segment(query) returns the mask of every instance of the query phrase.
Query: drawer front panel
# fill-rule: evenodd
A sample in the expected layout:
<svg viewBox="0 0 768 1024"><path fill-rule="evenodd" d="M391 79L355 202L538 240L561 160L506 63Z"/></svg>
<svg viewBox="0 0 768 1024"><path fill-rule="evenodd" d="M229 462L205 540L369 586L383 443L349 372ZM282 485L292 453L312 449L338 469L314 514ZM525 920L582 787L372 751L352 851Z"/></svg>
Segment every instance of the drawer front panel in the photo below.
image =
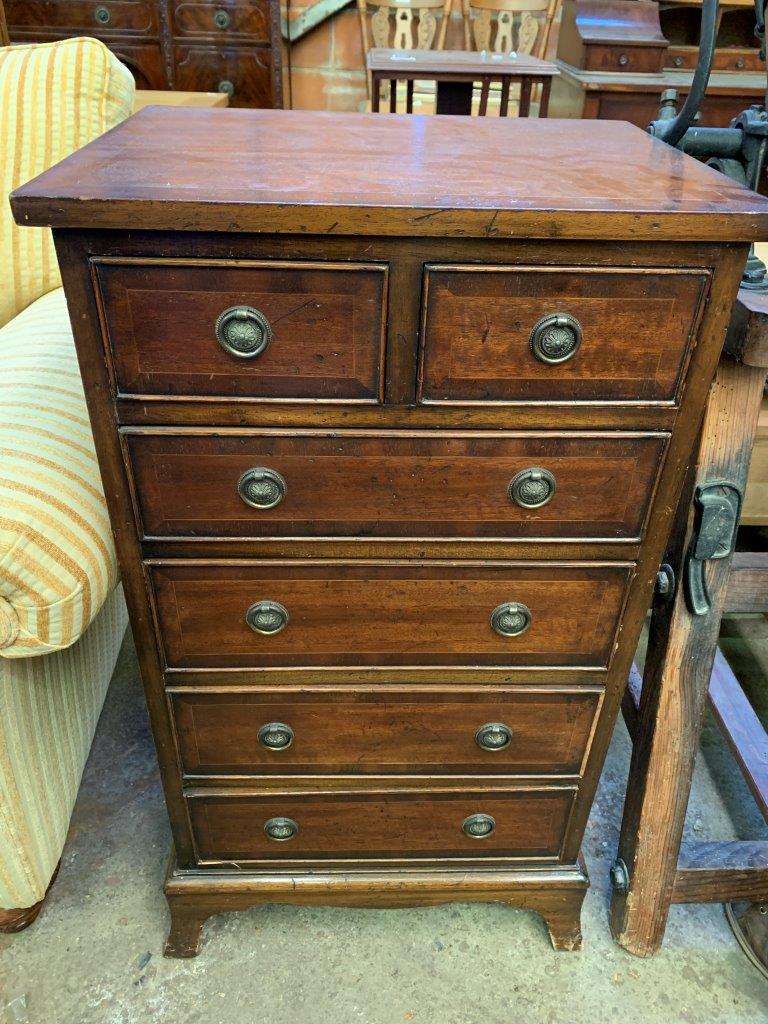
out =
<svg viewBox="0 0 768 1024"><path fill-rule="evenodd" d="M164 433L126 433L145 535L157 537L442 537L640 539L668 435L553 435L360 433L272 432L206 435ZM248 472L263 482L264 472L279 474L261 505L277 500L271 507L254 507L246 501ZM536 508L537 494L517 490L511 481L536 485L545 470L546 503Z"/></svg>
<svg viewBox="0 0 768 1024"><path fill-rule="evenodd" d="M607 72L645 72L656 73L660 71L663 65L666 52L666 47L632 46L619 43L615 44L593 44L585 47L584 70Z"/></svg>
<svg viewBox="0 0 768 1024"><path fill-rule="evenodd" d="M564 789L475 792L425 791L245 796L198 796L187 800L198 853L202 860L251 860L332 859L348 857L415 857L470 858L489 856L519 858L558 858L576 790ZM462 832L462 823L475 814L489 815L495 822L493 832L480 840ZM287 818L296 823L299 831L287 841L272 840L264 833L267 821Z"/></svg>
<svg viewBox="0 0 768 1024"><path fill-rule="evenodd" d="M171 667L268 667L358 665L448 665L605 667L609 663L632 566L548 564L343 563L315 561L311 563L291 562L209 563L192 565L177 563L156 564L150 569L167 664ZM496 626L524 629L525 607L531 621L520 635L500 635L490 624L493 612L512 602L515 613ZM245 617L249 610L267 615L258 621L278 631L266 636L250 627Z"/></svg>
<svg viewBox="0 0 768 1024"><path fill-rule="evenodd" d="M125 31L146 34L156 34L158 30L156 4L139 0L70 0L56 3L44 0L6 0L5 7L9 29L43 29L50 33L56 30L85 30L99 35Z"/></svg>
<svg viewBox="0 0 768 1024"><path fill-rule="evenodd" d="M225 92L229 97L229 106L269 108L280 104L274 90L280 86L273 69L273 52L267 45L240 47L230 45L223 39L218 46L208 45L178 45L174 47L175 85L178 90L212 92Z"/></svg>
<svg viewBox="0 0 768 1024"><path fill-rule="evenodd" d="M602 270L431 266L425 269L420 400L433 402L618 401L646 401L669 402L675 400L710 279L708 271ZM536 357L532 341L537 323L550 316L574 317L580 327L582 341L570 357L554 364ZM551 339L544 347L556 355L558 348Z"/></svg>
<svg viewBox="0 0 768 1024"><path fill-rule="evenodd" d="M148 262L133 264L97 262L96 270L118 389L125 394L183 395L379 401L381 389L387 269L383 266L273 262L246 265ZM241 345L238 332L259 340L255 355L245 358L227 351L217 337L217 320L221 337ZM255 326L252 313L242 326L234 310L247 306L265 319Z"/></svg>
<svg viewBox="0 0 768 1024"><path fill-rule="evenodd" d="M246 3L234 3L230 0L204 3L185 0L177 0L172 5L173 31L177 34L212 37L217 41L225 43L231 36L247 35L249 42L269 43L270 39L270 26L269 3L265 0L250 0Z"/></svg>
<svg viewBox="0 0 768 1024"><path fill-rule="evenodd" d="M284 695L235 693L175 692L171 697L184 772L196 775L223 775L299 773L384 774L422 772L433 774L506 773L579 774L603 691L584 687L567 691L522 690L492 696L454 692L371 695L309 693Z"/></svg>

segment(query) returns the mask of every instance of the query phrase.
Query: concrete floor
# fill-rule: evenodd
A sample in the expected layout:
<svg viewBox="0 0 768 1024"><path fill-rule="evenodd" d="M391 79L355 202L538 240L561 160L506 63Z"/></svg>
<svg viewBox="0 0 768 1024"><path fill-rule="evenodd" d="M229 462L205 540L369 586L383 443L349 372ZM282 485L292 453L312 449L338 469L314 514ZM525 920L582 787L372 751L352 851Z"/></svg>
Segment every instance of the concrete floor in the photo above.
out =
<svg viewBox="0 0 768 1024"><path fill-rule="evenodd" d="M579 1024L583 1022L741 1024L768 1021L768 984L738 949L719 906L673 907L663 951L650 961L633 958L612 943L607 927L608 871L616 846L630 745L622 725L617 728L586 837L584 849L593 883L583 914L585 947L581 954L552 952L542 921L535 914L492 905L457 906L403 911L365 911L272 907L210 919L205 931L203 953L193 961L166 960L161 956L167 914L160 888L170 841L132 646L127 639L117 667L80 792L58 880L38 924L16 936L0 936L0 1021L4 1024L196 1024L251 1024L255 1022L395 1024L508 1024ZM701 838L766 836L765 828L712 725L707 727L689 813L688 832ZM727 622L725 651L754 693L764 699L768 670L768 623L760 617Z"/></svg>

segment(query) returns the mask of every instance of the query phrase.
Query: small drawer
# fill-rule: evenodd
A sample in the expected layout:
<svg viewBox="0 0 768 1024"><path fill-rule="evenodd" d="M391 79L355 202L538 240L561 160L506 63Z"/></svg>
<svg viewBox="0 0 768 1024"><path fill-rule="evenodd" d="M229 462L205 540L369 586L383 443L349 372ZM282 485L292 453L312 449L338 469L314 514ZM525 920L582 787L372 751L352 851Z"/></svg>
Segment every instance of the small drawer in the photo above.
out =
<svg viewBox="0 0 768 1024"><path fill-rule="evenodd" d="M279 86L273 71L273 51L268 45L242 46L233 46L229 40L223 39L214 41L219 45L174 45L174 76L176 89L186 91L223 92L229 97L229 106L267 108L281 105L280 97L274 92Z"/></svg>
<svg viewBox="0 0 768 1024"><path fill-rule="evenodd" d="M99 36L113 32L127 32L147 34L156 34L158 30L156 10L156 5L146 0L74 0L66 2L54 2L43 0L6 0L5 7L9 29L38 30L44 29L49 32L59 29L70 31L80 29Z"/></svg>
<svg viewBox="0 0 768 1024"><path fill-rule="evenodd" d="M298 263L274 261L242 264L149 260L132 263L96 261L96 273L118 389L120 393L177 396L203 396L378 401L381 397L387 269L383 265Z"/></svg>
<svg viewBox="0 0 768 1024"><path fill-rule="evenodd" d="M180 668L401 665L453 665L606 667L611 656L632 564L389 562L333 562L317 559L311 562L293 561L207 562L203 564L172 562L151 564L150 570L167 666Z"/></svg>
<svg viewBox="0 0 768 1024"><path fill-rule="evenodd" d="M612 72L654 73L660 72L665 61L667 46L632 46L625 43L593 44L585 46L584 69L589 71Z"/></svg>
<svg viewBox="0 0 768 1024"><path fill-rule="evenodd" d="M247 36L250 43L270 43L270 17L269 0L249 0L249 2L233 2L229 0L218 2L190 2L190 0L177 0L171 5L173 33L178 35L211 37L224 40L234 36Z"/></svg>
<svg viewBox="0 0 768 1024"><path fill-rule="evenodd" d="M201 791L187 800L198 856L203 861L257 861L305 859L329 860L364 857L369 859L506 857L520 859L555 859L559 858L576 789L568 787L546 789L468 790L388 790L315 793L206 795Z"/></svg>
<svg viewBox="0 0 768 1024"><path fill-rule="evenodd" d="M432 265L425 269L419 400L423 402L675 402L710 281L709 271L644 270Z"/></svg>
<svg viewBox="0 0 768 1024"><path fill-rule="evenodd" d="M540 538L640 540L668 434L471 434L375 432L220 432L215 436L167 431L124 431L134 475L144 535L155 537L221 537Z"/></svg>
<svg viewBox="0 0 768 1024"><path fill-rule="evenodd" d="M491 695L456 690L406 693L383 691L361 694L337 693L213 693L203 690L172 692L171 699L183 769L187 775L362 774L549 774L580 775L602 694L602 688L542 689L523 688Z"/></svg>

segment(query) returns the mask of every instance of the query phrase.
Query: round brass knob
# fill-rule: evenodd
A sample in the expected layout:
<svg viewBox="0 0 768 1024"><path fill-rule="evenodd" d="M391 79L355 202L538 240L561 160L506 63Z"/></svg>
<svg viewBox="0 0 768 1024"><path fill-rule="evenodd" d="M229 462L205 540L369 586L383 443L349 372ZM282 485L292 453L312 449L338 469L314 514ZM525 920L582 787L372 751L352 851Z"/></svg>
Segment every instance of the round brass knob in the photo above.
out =
<svg viewBox="0 0 768 1024"><path fill-rule="evenodd" d="M216 9L214 16L214 24L218 29L223 30L229 27L231 20L229 13L223 9Z"/></svg>
<svg viewBox="0 0 768 1024"><path fill-rule="evenodd" d="M491 815L479 813L471 815L464 819L461 826L462 830L466 836L476 839L484 839L491 835L495 830L496 825L495 820Z"/></svg>
<svg viewBox="0 0 768 1024"><path fill-rule="evenodd" d="M618 59L619 65L623 67L627 66L629 62L629 57L625 54L621 54Z"/></svg>
<svg viewBox="0 0 768 1024"><path fill-rule="evenodd" d="M582 329L578 320L569 314L554 314L542 318L533 327L530 337L530 345L533 355L542 362L553 365L565 362L574 356L582 341Z"/></svg>
<svg viewBox="0 0 768 1024"><path fill-rule="evenodd" d="M271 328L266 318L260 311L248 306L235 306L227 309L218 318L215 325L215 334L220 345L229 353L240 358L253 358L259 355L267 348L272 336Z"/></svg>
<svg viewBox="0 0 768 1024"><path fill-rule="evenodd" d="M502 723L487 723L480 727L475 734L475 741L480 748L487 751L497 751L502 750L509 746L512 739L512 731L509 727Z"/></svg>
<svg viewBox="0 0 768 1024"><path fill-rule="evenodd" d="M497 634L506 637L512 637L522 635L529 627L533 618L528 607L521 603L515 602L507 602L496 607L492 613L490 621L493 629Z"/></svg>
<svg viewBox="0 0 768 1024"><path fill-rule="evenodd" d="M508 491L509 499L522 508L531 509L539 508L547 504L554 496L556 484L553 474L547 470L537 467L531 467L520 472L515 475L509 485Z"/></svg>
<svg viewBox="0 0 768 1024"><path fill-rule="evenodd" d="M261 744L271 750L276 751L284 750L291 746L294 738L294 731L289 725L279 722L270 722L261 726L258 732L258 739Z"/></svg>
<svg viewBox="0 0 768 1024"><path fill-rule="evenodd" d="M287 491L287 483L280 473L263 467L257 467L247 470L240 478L237 485L237 490L240 497L248 506L264 510L277 506L284 498Z"/></svg>
<svg viewBox="0 0 768 1024"><path fill-rule="evenodd" d="M225 94L231 98L235 94L235 89L234 85L231 81L227 80L223 80L218 83L217 90L218 91Z"/></svg>
<svg viewBox="0 0 768 1024"><path fill-rule="evenodd" d="M100 6L95 9L94 14L95 20L102 25L107 25L111 20L111 13L109 9L103 6Z"/></svg>
<svg viewBox="0 0 768 1024"><path fill-rule="evenodd" d="M264 823L264 832L271 841L284 842L293 838L299 832L299 826L294 820L287 817L273 817Z"/></svg>
<svg viewBox="0 0 768 1024"><path fill-rule="evenodd" d="M282 631L289 621L289 615L287 609L280 603L266 600L255 603L248 608L245 616L247 624L255 632L265 635L274 635Z"/></svg>

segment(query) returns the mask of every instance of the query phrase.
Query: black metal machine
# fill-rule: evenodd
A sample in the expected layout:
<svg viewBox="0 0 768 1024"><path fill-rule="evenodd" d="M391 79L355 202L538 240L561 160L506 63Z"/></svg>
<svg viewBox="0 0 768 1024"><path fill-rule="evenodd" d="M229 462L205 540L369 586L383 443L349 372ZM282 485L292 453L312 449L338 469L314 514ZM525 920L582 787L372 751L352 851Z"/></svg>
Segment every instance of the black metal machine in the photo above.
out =
<svg viewBox="0 0 768 1024"><path fill-rule="evenodd" d="M768 61L767 65L766 99L762 105L754 105L741 112L727 128L701 127L694 125L710 76L716 43L718 0L703 0L699 55L691 87L681 109L677 111L677 91L673 89L662 92L659 116L649 125L648 132L672 146L701 159L733 179L755 190L759 187L765 168L768 149ZM768 269L756 255L753 247L747 262L741 287L768 291ZM755 34L760 41L761 58L766 62L765 29L765 15L768 0L755 0Z"/></svg>

